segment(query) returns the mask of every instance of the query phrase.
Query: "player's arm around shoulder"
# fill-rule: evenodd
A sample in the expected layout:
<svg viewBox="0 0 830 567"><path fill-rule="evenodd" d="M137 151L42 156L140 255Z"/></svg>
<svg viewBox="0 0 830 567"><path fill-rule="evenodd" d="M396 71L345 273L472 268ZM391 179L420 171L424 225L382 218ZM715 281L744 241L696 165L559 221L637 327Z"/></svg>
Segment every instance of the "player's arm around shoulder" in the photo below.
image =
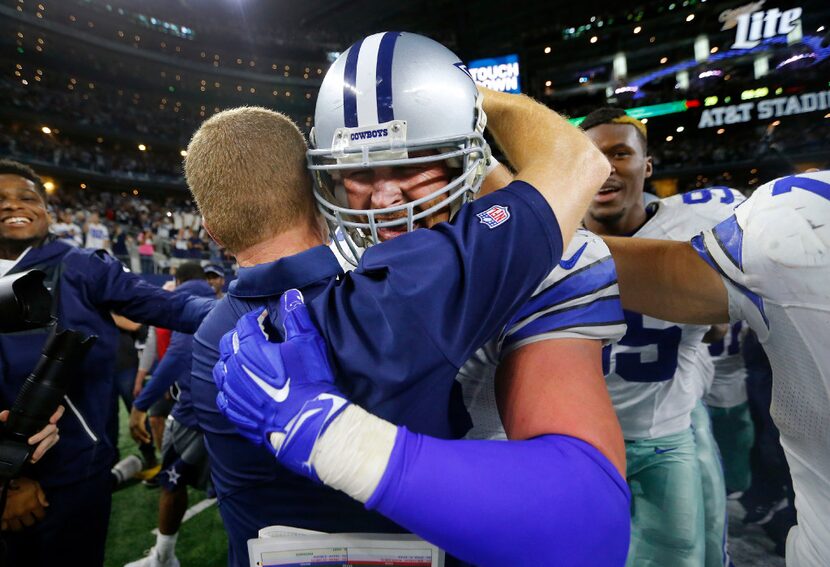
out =
<svg viewBox="0 0 830 567"><path fill-rule="evenodd" d="M602 238L612 252L617 271L622 305L625 309L668 321L696 324L714 324L729 322L729 305L727 291L718 272L701 257L689 243L654 239L606 236Z"/></svg>

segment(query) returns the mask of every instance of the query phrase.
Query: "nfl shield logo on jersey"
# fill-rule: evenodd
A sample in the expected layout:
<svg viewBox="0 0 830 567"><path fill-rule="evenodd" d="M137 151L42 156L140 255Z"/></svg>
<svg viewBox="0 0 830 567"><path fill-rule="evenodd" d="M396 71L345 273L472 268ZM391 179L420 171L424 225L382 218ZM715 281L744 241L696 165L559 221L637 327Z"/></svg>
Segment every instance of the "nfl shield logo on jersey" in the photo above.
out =
<svg viewBox="0 0 830 567"><path fill-rule="evenodd" d="M477 216L480 220L481 223L485 224L488 228L492 229L504 223L511 217L507 206L495 205L482 212L477 214Z"/></svg>

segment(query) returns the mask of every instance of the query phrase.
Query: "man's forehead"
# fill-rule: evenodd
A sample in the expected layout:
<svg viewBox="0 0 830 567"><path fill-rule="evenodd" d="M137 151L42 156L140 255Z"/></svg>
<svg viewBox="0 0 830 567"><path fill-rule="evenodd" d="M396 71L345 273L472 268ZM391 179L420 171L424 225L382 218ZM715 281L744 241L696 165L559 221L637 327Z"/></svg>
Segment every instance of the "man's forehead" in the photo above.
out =
<svg viewBox="0 0 830 567"><path fill-rule="evenodd" d="M36 184L32 181L19 175L10 173L3 174L0 174L0 190L29 190L35 193L38 193Z"/></svg>
<svg viewBox="0 0 830 567"><path fill-rule="evenodd" d="M631 147L636 147L639 142L639 134L637 130L633 125L627 124L620 124L608 123L598 125L586 131L587 134L601 150L608 149L617 145L625 145Z"/></svg>

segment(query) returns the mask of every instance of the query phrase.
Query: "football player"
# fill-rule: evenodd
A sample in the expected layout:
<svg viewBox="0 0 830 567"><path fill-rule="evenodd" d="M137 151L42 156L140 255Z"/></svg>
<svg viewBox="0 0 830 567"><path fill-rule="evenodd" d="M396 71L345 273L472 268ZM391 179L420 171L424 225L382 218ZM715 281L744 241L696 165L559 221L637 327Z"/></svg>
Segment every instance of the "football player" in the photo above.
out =
<svg viewBox="0 0 830 567"><path fill-rule="evenodd" d="M703 488L694 432L691 427L691 414L700 398L701 369L697 351L708 327L699 325L680 325L626 310L627 333L607 354L608 366L607 383L625 438L628 468L627 478L632 491L632 542L627 564L633 567L666 565L696 567L706 564L706 556ZM744 197L729 188L706 189L667 198L644 205L643 192L645 180L652 175L652 163L647 151L647 132L644 124L619 109L601 108L589 114L580 125L605 155L612 166L612 172L592 202L584 219L585 226L596 234L684 241L727 217ZM721 532L712 539L717 544L710 554L720 560L723 555L723 522L719 522ZM725 499L721 499L722 510L717 515L722 519L725 514ZM639 277L651 277L648 268Z"/></svg>
<svg viewBox="0 0 830 567"><path fill-rule="evenodd" d="M606 238L617 264L623 307L661 319L703 324L746 321L766 350L773 369L773 398L771 410L790 468L794 487L798 524L789 533L786 550L788 566L817 566L830 564L830 384L830 366L826 357L830 344L830 244L830 172L822 171L780 178L762 185L726 220L694 237L690 244L614 238ZM646 268L652 276L642 279L641 275Z"/></svg>
<svg viewBox="0 0 830 567"><path fill-rule="evenodd" d="M369 410L437 440L462 436L471 425L455 375L476 350L507 327L517 332L511 341L529 353L537 344L520 345L519 325L534 330L522 308L562 258L589 201L610 169L586 137L555 114L526 98L486 91L482 102L491 119L491 131L518 172L516 182L466 206L481 182L487 158L481 96L457 57L437 43L413 34L388 33L367 37L346 51L328 72L318 100L318 109L338 113L344 126L316 132L309 162L333 195L322 214L344 228L341 244L357 260L359 248L378 240L387 240L364 251L356 269L344 275L325 242L306 178L298 174L294 133L275 114L259 109L240 109L212 117L193 138L186 159L186 176L212 235L235 253L242 267L238 279L195 337L192 393L200 424L205 431L223 517L229 535L231 564L246 565L246 541L266 525L280 523L329 531L402 531L400 527L341 495L276 466L269 452L246 445L234 426L218 414L211 371L219 355L218 342L243 314L265 305L276 316L280 293L302 286L313 320L323 328L343 390ZM468 484L473 469L480 488L454 515L442 511L428 532L395 513L390 518L433 539L451 552L480 563L513 564L556 563L576 557L588 564L621 565L628 543L628 492L619 470L623 467L621 439L601 375L598 339L562 339L560 343L584 350L585 379L571 384L582 389L594 419L588 440L567 434L577 412L571 410L560 435L551 435L521 404L542 404L561 386L556 383L521 389L530 382L517 379L505 407L516 413L516 435L534 439L514 443L453 441L454 451L473 451L479 456L460 454L456 465L433 453L427 467L438 474L445 465L456 483ZM603 324L616 328L614 298L580 305L580 297L567 297L563 286L552 299L550 317L557 318L556 301L572 300L582 315L604 305ZM307 474L311 440L302 434L283 445L287 468ZM326 397L327 410L300 424L325 427L338 415L364 418ZM356 497L364 502L372 490L373 475L343 469L344 475L361 486ZM407 195L392 206L371 207L371 200L388 192ZM390 442L388 427L381 427L381 438L365 447L381 455ZM537 369L561 363L541 355L523 365ZM565 257L566 267L598 258L584 252ZM352 199L369 199L361 210L348 209L343 193L352 191ZM276 397L304 392L300 375ZM459 516L481 522L473 533ZM517 551L517 536L534 543ZM500 501L483 498L485 492L505 495ZM443 486L448 495L458 492L458 484ZM550 546L551 533L562 541ZM481 465L498 458L500 466Z"/></svg>
<svg viewBox="0 0 830 567"><path fill-rule="evenodd" d="M754 426L750 414L747 391L747 371L742 354L742 345L749 327L743 322L739 321L726 327L725 336L710 344L708 350L714 365L714 380L704 399L711 415L713 432L718 444L723 461L723 466L727 491L731 498L738 498L749 488L751 480L750 461L750 452L754 439Z"/></svg>

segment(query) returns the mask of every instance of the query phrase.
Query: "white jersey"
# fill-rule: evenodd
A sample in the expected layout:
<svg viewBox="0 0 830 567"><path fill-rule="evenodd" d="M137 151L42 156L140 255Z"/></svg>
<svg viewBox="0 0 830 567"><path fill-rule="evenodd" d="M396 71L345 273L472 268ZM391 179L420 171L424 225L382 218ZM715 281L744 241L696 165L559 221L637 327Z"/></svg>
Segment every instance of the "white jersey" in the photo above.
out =
<svg viewBox="0 0 830 567"><path fill-rule="evenodd" d="M743 343L749 328L742 320L732 324L724 338L708 346L708 351L714 365L714 379L704 399L708 406L722 408L730 408L744 403L748 400L746 385L747 371L742 352Z"/></svg>
<svg viewBox="0 0 830 567"><path fill-rule="evenodd" d="M700 397L703 386L709 379L700 375L703 369L699 348L708 326L677 324L626 311L625 316L628 329L625 336L611 348L608 372L606 376L608 388L626 440L652 439L677 433L691 426L691 413ZM740 193L727 188L712 188L673 196L652 204L657 210L644 226L635 233L634 237L687 241L696 234L712 226L732 214L734 207L744 199Z"/></svg>
<svg viewBox="0 0 830 567"><path fill-rule="evenodd" d="M89 224L86 239L85 248L97 249L101 249L105 248L109 239L109 233L107 227L99 223L97 224Z"/></svg>
<svg viewBox="0 0 830 567"><path fill-rule="evenodd" d="M466 408L473 422L473 427L465 437L469 439L507 439L496 404L495 379L497 366L506 355L523 346L540 341L561 338L583 338L611 341L619 339L625 331L615 268L607 247L598 236L581 229L574 236L561 261L537 289L532 297L499 335L476 352L461 368L456 379L461 385Z"/></svg>
<svg viewBox="0 0 830 567"><path fill-rule="evenodd" d="M723 277L728 291L730 316L733 321L745 320L756 333L768 356L773 370L772 416L780 432L780 440L788 461L794 486L798 525L791 530L787 544L787 565L801 567L830 566L830 170L777 179L762 186L735 211L735 215L693 240L693 246Z"/></svg>
<svg viewBox="0 0 830 567"><path fill-rule="evenodd" d="M50 232L58 236L62 240L76 247L81 245L83 241L83 231L77 224L71 223L61 223L63 222L50 224Z"/></svg>

